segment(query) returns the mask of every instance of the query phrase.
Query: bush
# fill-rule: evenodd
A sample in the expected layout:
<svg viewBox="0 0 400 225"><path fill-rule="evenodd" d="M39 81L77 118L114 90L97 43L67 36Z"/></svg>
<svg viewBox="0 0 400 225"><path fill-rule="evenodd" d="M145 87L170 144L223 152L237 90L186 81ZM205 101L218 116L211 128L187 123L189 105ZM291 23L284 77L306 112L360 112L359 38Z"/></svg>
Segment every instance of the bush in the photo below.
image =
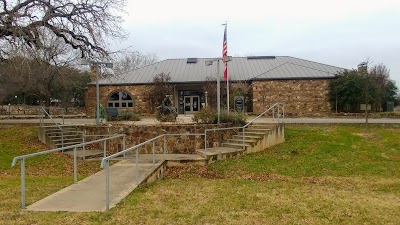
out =
<svg viewBox="0 0 400 225"><path fill-rule="evenodd" d="M217 113L215 110L207 107L208 108L202 108L199 112L194 115L193 120L193 121L197 123L216 124L218 120ZM242 126L246 124L246 119L244 115L245 114L234 112L221 111L220 118L220 122L223 123L230 123L234 126Z"/></svg>
<svg viewBox="0 0 400 225"><path fill-rule="evenodd" d="M220 122L223 123L230 123L235 126L242 126L246 124L246 119L243 113L234 112L222 111L221 110L220 118Z"/></svg>
<svg viewBox="0 0 400 225"><path fill-rule="evenodd" d="M122 112L116 117L111 117L107 120L112 121L140 121L140 117L139 115L132 112Z"/></svg>
<svg viewBox="0 0 400 225"><path fill-rule="evenodd" d="M177 115L173 113L166 114L158 112L156 116L156 119L161 122L175 122L176 120Z"/></svg>
<svg viewBox="0 0 400 225"><path fill-rule="evenodd" d="M217 121L217 114L215 110L209 107L204 108L200 109L200 111L195 114L193 118L193 121L197 123L204 123L209 124L216 123Z"/></svg>

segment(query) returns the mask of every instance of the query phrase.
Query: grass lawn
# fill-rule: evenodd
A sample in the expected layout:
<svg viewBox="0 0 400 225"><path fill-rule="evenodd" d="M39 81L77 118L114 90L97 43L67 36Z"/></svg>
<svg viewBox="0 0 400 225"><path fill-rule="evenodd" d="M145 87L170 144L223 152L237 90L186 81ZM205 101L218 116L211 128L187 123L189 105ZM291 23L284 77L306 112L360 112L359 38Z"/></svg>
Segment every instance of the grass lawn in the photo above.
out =
<svg viewBox="0 0 400 225"><path fill-rule="evenodd" d="M110 212L102 213L31 212L19 209L20 196L19 187L19 168L10 168L13 156L47 149L37 141L36 128L32 126L0 126L0 224L167 224L342 224L399 224L400 218L400 128L370 127L368 131L362 126L341 125L299 126L286 125L286 142L262 152L248 155L240 159L223 161L204 167L175 168L167 171L165 179L143 187L131 194ZM55 154L27 161L27 201L28 205L72 183L72 159L62 154ZM84 177L99 170L99 162L80 162L78 166L79 176Z"/></svg>

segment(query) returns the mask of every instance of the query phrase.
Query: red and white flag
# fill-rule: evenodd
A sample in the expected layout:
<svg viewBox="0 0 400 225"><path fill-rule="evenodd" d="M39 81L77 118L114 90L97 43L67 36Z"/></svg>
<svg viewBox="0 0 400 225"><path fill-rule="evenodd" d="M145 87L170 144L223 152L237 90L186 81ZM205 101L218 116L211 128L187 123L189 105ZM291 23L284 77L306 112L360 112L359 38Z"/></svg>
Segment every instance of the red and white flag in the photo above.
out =
<svg viewBox="0 0 400 225"><path fill-rule="evenodd" d="M225 24L225 28L223 41L223 45L222 58L226 57L228 55L227 50L227 24ZM225 68L224 69L224 78L227 79L228 79L228 64L227 60L226 62L224 61Z"/></svg>

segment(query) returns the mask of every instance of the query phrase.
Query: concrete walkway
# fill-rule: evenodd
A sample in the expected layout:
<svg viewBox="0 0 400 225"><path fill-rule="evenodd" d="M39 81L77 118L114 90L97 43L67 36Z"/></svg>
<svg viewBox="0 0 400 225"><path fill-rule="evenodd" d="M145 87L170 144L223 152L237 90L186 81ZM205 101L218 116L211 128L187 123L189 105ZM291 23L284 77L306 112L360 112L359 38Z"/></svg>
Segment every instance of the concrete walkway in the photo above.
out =
<svg viewBox="0 0 400 225"><path fill-rule="evenodd" d="M223 147L209 148L206 152L198 152L201 154L157 154L139 154L139 179L136 181L136 165L135 156L130 157L128 156L124 158L119 162L111 166L109 171L109 205L110 209L114 207L131 192L141 184L156 179L155 176L163 170L163 166L178 164L180 165L188 163L192 165L205 165L207 158L214 156L218 156L219 160L226 158L226 154L244 151L240 149L234 149ZM106 178L105 169L99 172L86 178L51 195L28 206L26 210L35 211L57 211L80 212L106 211ZM153 158L155 162L153 165Z"/></svg>
<svg viewBox="0 0 400 225"><path fill-rule="evenodd" d="M285 118L285 123L290 124L361 124L365 123L365 118L308 118ZM168 122L162 123L158 121L153 117L142 117L140 121L133 121L111 122L111 124L120 124L143 125L168 124L193 124L192 115L179 115L175 123ZM18 119L9 119L3 116L0 116L0 124L39 124L39 119L35 119L27 118L22 117ZM92 118L65 118L65 124L69 125L86 124L90 124L94 125L96 121ZM370 124L400 124L400 119L392 118L371 118L368 120ZM260 122L266 122L270 123L277 122L277 119L265 118L260 118ZM44 122L48 124L54 124L50 119L45 119ZM62 119L58 118L53 119L58 123L62 123ZM247 116L247 122L256 117L252 116Z"/></svg>
<svg viewBox="0 0 400 225"><path fill-rule="evenodd" d="M27 207L27 210L36 211L60 211L79 212L102 211L106 211L106 186L105 169L99 172L53 194ZM132 160L124 160L115 164L110 167L110 190L109 194L110 204L110 208L114 207L140 184L148 178L155 170L161 166L164 161L157 161L155 165L151 163L143 163L139 164L140 175L138 181L136 181L136 163Z"/></svg>

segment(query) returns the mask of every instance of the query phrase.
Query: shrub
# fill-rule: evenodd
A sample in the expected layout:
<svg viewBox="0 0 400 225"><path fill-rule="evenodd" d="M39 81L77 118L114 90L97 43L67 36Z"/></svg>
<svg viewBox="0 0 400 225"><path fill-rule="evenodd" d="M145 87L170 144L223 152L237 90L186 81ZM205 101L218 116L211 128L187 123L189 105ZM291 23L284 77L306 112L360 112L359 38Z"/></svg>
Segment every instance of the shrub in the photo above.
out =
<svg viewBox="0 0 400 225"><path fill-rule="evenodd" d="M217 121L217 114L215 110L209 107L204 108L200 109L200 111L195 114L193 118L193 121L197 123L204 123L209 124L216 123Z"/></svg>
<svg viewBox="0 0 400 225"><path fill-rule="evenodd" d="M246 124L246 119L243 113L234 112L222 111L221 110L220 118L220 122L223 123L230 123L235 126L242 126Z"/></svg>
<svg viewBox="0 0 400 225"><path fill-rule="evenodd" d="M112 121L140 121L140 117L139 115L132 112L122 112L116 117L111 117L107 120Z"/></svg>
<svg viewBox="0 0 400 225"><path fill-rule="evenodd" d="M199 112L194 115L193 120L194 122L199 123L216 124L218 120L217 116L217 112L214 109L206 107L208 108L202 108ZM221 111L220 118L220 122L223 123L230 123L234 126L242 126L246 124L246 119L244 115L245 114L234 112Z"/></svg>
<svg viewBox="0 0 400 225"><path fill-rule="evenodd" d="M125 112L127 113L122 113L120 116L121 120L136 121L140 121L140 117L139 115L132 112Z"/></svg>

